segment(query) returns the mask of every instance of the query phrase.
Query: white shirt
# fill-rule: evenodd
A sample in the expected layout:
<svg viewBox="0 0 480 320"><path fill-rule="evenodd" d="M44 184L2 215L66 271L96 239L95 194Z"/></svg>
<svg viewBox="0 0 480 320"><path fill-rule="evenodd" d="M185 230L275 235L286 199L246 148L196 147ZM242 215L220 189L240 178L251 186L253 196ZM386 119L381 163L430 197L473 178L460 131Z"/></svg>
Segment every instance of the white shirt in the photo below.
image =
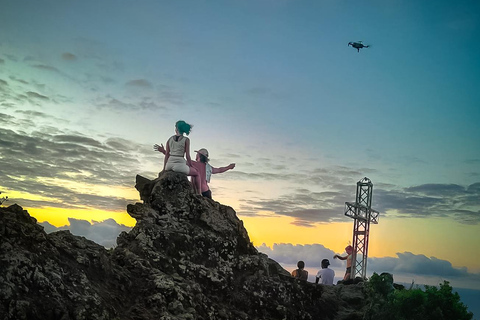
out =
<svg viewBox="0 0 480 320"><path fill-rule="evenodd" d="M321 279L321 283L327 285L333 285L333 284L335 273L332 269L326 268L319 270L316 276L316 278L320 278Z"/></svg>

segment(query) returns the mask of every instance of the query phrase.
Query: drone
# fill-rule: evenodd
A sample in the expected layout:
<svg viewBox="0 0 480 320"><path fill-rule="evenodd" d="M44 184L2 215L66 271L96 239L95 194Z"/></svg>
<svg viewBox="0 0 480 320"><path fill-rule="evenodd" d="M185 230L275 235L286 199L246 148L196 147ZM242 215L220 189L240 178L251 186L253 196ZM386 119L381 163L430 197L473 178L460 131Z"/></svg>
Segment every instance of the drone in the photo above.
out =
<svg viewBox="0 0 480 320"><path fill-rule="evenodd" d="M364 48L368 48L371 46L369 45L365 45L361 42L363 41L358 41L356 42L350 42L349 41L348 46L352 46L353 48L357 49L357 51L358 53L360 49Z"/></svg>

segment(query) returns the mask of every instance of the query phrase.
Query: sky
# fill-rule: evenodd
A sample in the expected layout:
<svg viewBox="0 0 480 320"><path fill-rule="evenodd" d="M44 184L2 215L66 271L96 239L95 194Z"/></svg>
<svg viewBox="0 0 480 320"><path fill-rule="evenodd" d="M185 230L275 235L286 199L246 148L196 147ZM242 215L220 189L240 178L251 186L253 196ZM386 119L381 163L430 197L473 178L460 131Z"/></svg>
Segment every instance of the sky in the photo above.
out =
<svg viewBox="0 0 480 320"><path fill-rule="evenodd" d="M0 191L10 199L3 205L20 204L49 231L65 228L111 248L119 232L128 230L136 223L126 212L126 205L140 201L134 186L137 173L153 180L163 168L163 155L153 150L153 143L164 144L173 133L176 120L184 120L194 125L190 135L192 151L207 147L213 167L237 163L234 170L212 176L211 188L214 199L235 209L256 247L288 268L303 259L311 275L316 273L323 258L329 258L341 278L345 262L332 259L334 253L341 253L352 240L353 220L345 215L345 202L355 202L356 182L367 176L374 184L372 208L380 212L379 223L370 227L368 272L392 272L397 281L436 284L448 279L455 287L480 290L480 111L480 2L472 0L448 1L251 0L195 1L3 1L0 12ZM354 40L370 46L359 51L347 45Z"/></svg>

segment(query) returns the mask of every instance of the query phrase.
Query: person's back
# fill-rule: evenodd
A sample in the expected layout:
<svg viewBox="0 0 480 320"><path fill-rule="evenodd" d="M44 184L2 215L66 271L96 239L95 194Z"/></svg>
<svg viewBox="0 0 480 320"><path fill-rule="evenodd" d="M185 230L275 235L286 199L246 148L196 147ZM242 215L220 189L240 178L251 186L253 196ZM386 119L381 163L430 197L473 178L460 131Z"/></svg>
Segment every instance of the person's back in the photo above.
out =
<svg viewBox="0 0 480 320"><path fill-rule="evenodd" d="M321 283L325 285L333 285L335 274L334 270L327 268L330 264L328 259L323 259L321 263L322 269L318 271L317 276L316 274L316 279L315 283L318 283L321 278Z"/></svg>
<svg viewBox="0 0 480 320"><path fill-rule="evenodd" d="M292 276L301 280L307 280L308 278L308 271L304 270L305 264L303 261L298 261L297 265L298 269L297 269L292 272Z"/></svg>
<svg viewBox="0 0 480 320"><path fill-rule="evenodd" d="M307 280L308 278L308 271L301 269L297 269L292 272L292 276L301 280Z"/></svg>
<svg viewBox="0 0 480 320"><path fill-rule="evenodd" d="M185 145L186 141L188 138L181 136L176 136L174 135L169 139L167 143L168 143L170 150L170 156L181 157L183 158L185 153Z"/></svg>
<svg viewBox="0 0 480 320"><path fill-rule="evenodd" d="M324 269L319 270L316 277L321 279L321 283L325 285L333 285L335 274L334 270L328 268L324 268Z"/></svg>

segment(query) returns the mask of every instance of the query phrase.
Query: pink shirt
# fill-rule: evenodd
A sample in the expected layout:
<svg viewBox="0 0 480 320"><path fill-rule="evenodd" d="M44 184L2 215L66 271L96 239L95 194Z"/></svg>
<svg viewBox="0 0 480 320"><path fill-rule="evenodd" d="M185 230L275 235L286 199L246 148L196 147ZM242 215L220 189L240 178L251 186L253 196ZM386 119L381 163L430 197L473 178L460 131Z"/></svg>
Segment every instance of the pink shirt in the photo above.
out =
<svg viewBox="0 0 480 320"><path fill-rule="evenodd" d="M206 179L206 167L205 163L194 161L192 161L192 166L196 169L199 174L200 178L201 190L201 192L205 192L209 190L209 188Z"/></svg>
<svg viewBox="0 0 480 320"><path fill-rule="evenodd" d="M206 164L201 162L193 161L192 160L192 165L198 172L201 180L200 185L201 183L201 192L205 192L209 190L209 187L206 178ZM229 168L227 167L222 167L218 168L212 167L212 174L221 173L225 172Z"/></svg>

